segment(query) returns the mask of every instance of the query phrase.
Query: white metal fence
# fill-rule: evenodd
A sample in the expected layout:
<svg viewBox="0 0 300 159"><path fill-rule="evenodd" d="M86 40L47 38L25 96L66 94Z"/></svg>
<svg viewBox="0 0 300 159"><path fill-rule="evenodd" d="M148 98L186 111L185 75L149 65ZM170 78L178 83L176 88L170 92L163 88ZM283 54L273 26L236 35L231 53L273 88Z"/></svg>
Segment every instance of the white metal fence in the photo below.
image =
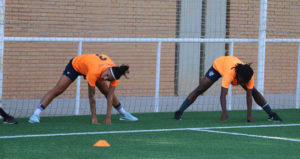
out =
<svg viewBox="0 0 300 159"><path fill-rule="evenodd" d="M40 94L29 97L25 95L19 97L12 92L3 99L3 94L9 94L4 90L14 90L18 91L19 85L14 85L8 82L9 86L3 84L3 81L15 80L23 83L24 79L17 80L18 77L10 77L10 74L5 74L3 66L10 67L9 61L14 61L13 57L10 57L10 52L14 52L22 54L22 58L29 60L41 60L33 55L29 55L31 50L35 50L36 45L50 43L49 50L53 49L53 44L72 44L71 52L77 52L62 58L66 61L74 56L93 51L93 46L104 44L100 46L116 46L120 44L128 44L141 45L148 49L154 56L150 57L149 53L143 53L143 48L139 50L137 45L133 50L140 52L146 57L141 63L146 63L150 60L149 65L138 65L133 70L145 76L133 76L130 82L121 85L121 93L120 98L126 109L132 112L148 112L173 111L177 109L193 87L196 87L197 81L183 84L179 81L189 77L177 75L186 73L185 69L180 68L182 63L189 68L194 67L193 62L188 62L194 60L199 61L204 60L207 65L211 65L210 54L210 50L203 58L193 54L190 59L182 59L180 54L189 54L189 50L196 53L199 51L196 47L208 44L216 44L211 47L215 47L220 44L229 46L227 51L229 55L236 55L235 52L240 52L237 56L241 55L240 50L251 44L257 45L257 54L254 63L257 63L256 70L256 87L264 94L271 105L276 108L299 108L300 102L300 42L299 35L296 31L294 37L282 38L267 38L268 32L267 24L268 20L268 6L275 6L281 1L260 0L259 19L259 25L254 23L253 26L258 26L256 30L250 30L246 32L256 31L255 38L245 38L215 37L208 36L213 32L208 32L213 26L213 24L209 25L200 23L193 28L189 28L183 24L176 24L180 33L175 35L178 37L169 37L161 32L161 36L152 29L153 37L142 38L137 32L134 37L122 38L123 33L116 35L116 38L110 37L73 37L68 35L64 37L53 37L52 33L47 33L50 37L40 36L4 36L5 12L5 1L2 0L1 7L1 20L2 24L0 30L1 46L0 44L1 53L0 58L1 62L0 83L0 92L1 104L16 116L29 116L38 103ZM266 50L268 44L283 45L287 43L297 45L298 52L293 53L290 58L296 60L297 70L289 73L295 67L288 67L285 75L290 76L296 72L296 83L292 84L286 87L297 87L294 89L288 89L283 91L271 89L278 85L272 81L268 83L272 86L266 94L265 89L266 66L270 61L266 61ZM79 77L75 87L65 94L71 95L59 98L53 102L44 115L72 115L85 114L89 113L87 98L82 96L82 91L85 91L82 86L82 82ZM176 1L170 0L166 2L177 4L175 17L177 17L176 23L183 23L185 16L188 17L185 22L192 23L194 17L199 20L199 15L190 15L190 11L192 11L198 7L206 8L201 14L207 18L218 19L218 15L224 14L222 11L216 14L214 10L208 11L210 7L222 8L222 5L214 5L209 1ZM192 111L203 111L220 110L219 105L219 93L215 90L200 97L189 110ZM240 109L245 109L245 100L241 91L234 92L230 89L228 97L228 106L229 110ZM138 57L125 57L131 54L121 55L119 54L115 55L113 51L110 55L117 56L112 59L117 59L121 62L128 60L132 63L141 59ZM143 78L153 78L154 83L145 87L130 88L136 85L136 80L143 80ZM36 87L32 90L43 89L45 94L54 84L57 77L50 81L52 85L47 81ZM181 59L169 64L174 59L168 56L169 51L165 51L170 47L163 48L170 43L171 53L176 52L175 58ZM269 70L279 77L283 88L285 84L293 80L283 78L276 74L276 70ZM192 31L200 26L207 29L205 33ZM132 7L148 9L144 6L136 1ZM137 11L129 14L136 17L144 15ZM250 9L257 1L247 1ZM104 97L98 96L97 103L103 103ZM62 71L63 67L59 67L55 72L57 76ZM175 66L170 75L164 75L169 73L166 69ZM163 19L163 16L157 18L162 19L167 24L172 18ZM142 23L133 23L137 29L140 27L148 27L146 26L138 26ZM105 106L101 106L100 110L96 111L103 114ZM29 90L34 86L27 84L25 91ZM248 10L250 16L258 9ZM10 10L10 14L17 15L18 11L11 11L13 7ZM102 2L93 2L89 1L88 3L99 5ZM296 5L288 4L300 8L299 2L295 1ZM223 20L215 20L214 24L219 24ZM87 49L82 48L86 45L92 45ZM186 47L190 47L185 51L179 50ZM202 66L202 71L206 71L207 67ZM290 15L300 16L298 12ZM110 2L108 1L103 3L110 6ZM144 66L146 71L139 72ZM154 9L152 15L149 19L154 18ZM116 16L120 16L120 21L123 19L122 14ZM21 49L14 50L15 45ZM4 61L6 56L11 60ZM225 4L227 8L233 4ZM125 34L130 34L131 30L124 29L129 32ZM230 14L226 13L227 16L233 13L234 7ZM22 4L13 4L16 6L22 6ZM46 59L52 59L50 54ZM13 29L20 29L13 25ZM288 50L290 46L283 46ZM15 22L11 20L10 26ZM171 77L175 79L168 82ZM167 17L173 17L171 13ZM39 30L39 34L45 34ZM24 67L26 63L18 67ZM194 72L188 72L189 76ZM150 70L155 71L152 75ZM146 15L144 21L148 20ZM168 76L164 79L162 75ZM54 24L55 27L61 24ZM236 1L226 1L233 3ZM11 46L10 43L17 44ZM8 47L3 45L8 43ZM247 60L247 56L242 58ZM78 1L80 4L85 2ZM128 52L133 51L129 48ZM296 27L299 22L296 21ZM195 37L196 33L200 35ZM16 74L21 77L22 74ZM220 85L215 84L217 88ZM52 1L54 2L61 3L58 1ZM48 52L46 47L45 53ZM122 11L118 13L126 13ZM249 19L256 21L250 17ZM23 19L19 21L27 21ZM126 45L123 49L127 49ZM112 49L108 47L106 50ZM22 53L23 49L26 53ZM221 54L225 54L221 50ZM154 70L151 66L155 66ZM237 44L239 49L236 49ZM196 72L199 71L196 67ZM23 75L28 75L24 72ZM149 8L154 7L150 5ZM226 30L226 33L230 31ZM95 31L95 34L99 32ZM203 47L208 48L209 46ZM14 33L9 34L14 35Z"/></svg>

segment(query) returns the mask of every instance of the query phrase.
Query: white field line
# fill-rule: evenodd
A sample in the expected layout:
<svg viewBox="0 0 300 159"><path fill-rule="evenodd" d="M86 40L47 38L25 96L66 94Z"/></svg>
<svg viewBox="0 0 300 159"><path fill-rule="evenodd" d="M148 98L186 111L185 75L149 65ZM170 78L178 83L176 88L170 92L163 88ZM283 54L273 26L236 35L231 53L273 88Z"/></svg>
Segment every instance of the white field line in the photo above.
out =
<svg viewBox="0 0 300 159"><path fill-rule="evenodd" d="M233 129L238 128L259 128L274 127L280 127L295 126L300 126L300 124L277 124L275 125L256 125L240 126L233 126L217 127L211 127L195 128L187 128L187 129L191 130L208 129L231 129L235 128Z"/></svg>
<svg viewBox="0 0 300 159"><path fill-rule="evenodd" d="M0 136L0 139L5 139L24 138L43 137L60 136L65 136L84 135L88 135L107 134L112 134L131 133L152 132L159 132L176 131L191 130L195 130L199 131L200 130L219 129L223 129L242 128L252 128L271 127L277 127L296 126L300 126L300 124L280 124L276 125L260 125L242 126L236 126L218 127L214 127L186 128L165 129L158 129L140 130L135 130L117 131L112 131L94 132L87 132L69 133L65 133L47 134L42 134L28 135L24 135L6 136Z"/></svg>
<svg viewBox="0 0 300 159"><path fill-rule="evenodd" d="M195 128L194 131L209 132L211 133L224 134L232 135L241 136L253 137L258 138L270 139L281 140L289 141L300 142L300 140L298 139L287 138L279 137L266 136L260 135L245 134L241 133L230 132L218 131L203 129L202 130L200 129L196 130Z"/></svg>
<svg viewBox="0 0 300 159"><path fill-rule="evenodd" d="M113 131L95 132L88 132L70 133L66 133L48 134L43 134L29 135L25 135L7 136L0 136L0 139L19 138L25 138L38 137L42 137L59 136L66 136L83 135L89 135L106 134L113 134L130 133L148 132L159 132L172 131L189 130L186 128L178 128L176 129L160 129L140 130L136 130L118 131Z"/></svg>

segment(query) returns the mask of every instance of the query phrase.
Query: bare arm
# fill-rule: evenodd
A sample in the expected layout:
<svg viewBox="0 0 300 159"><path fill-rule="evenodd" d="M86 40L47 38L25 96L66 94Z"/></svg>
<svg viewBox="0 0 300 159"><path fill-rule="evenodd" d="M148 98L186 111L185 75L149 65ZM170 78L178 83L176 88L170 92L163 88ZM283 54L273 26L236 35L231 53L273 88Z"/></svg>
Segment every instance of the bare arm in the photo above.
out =
<svg viewBox="0 0 300 159"><path fill-rule="evenodd" d="M90 109L92 117L92 123L94 124L98 124L98 121L96 113L96 109L95 94L95 87L88 85L88 93L89 97Z"/></svg>
<svg viewBox="0 0 300 159"><path fill-rule="evenodd" d="M246 91L246 96L247 112L247 121L250 122L254 122L254 120L252 118L252 97L253 89L249 89L244 85L241 84L242 88Z"/></svg>
<svg viewBox="0 0 300 159"><path fill-rule="evenodd" d="M104 121L104 124L111 124L111 117L112 107L113 99L115 88L115 86L111 86L110 84L108 91L106 98L107 98L107 110L106 117Z"/></svg>
<svg viewBox="0 0 300 159"><path fill-rule="evenodd" d="M252 89L246 89L246 95L247 109L247 121L250 122L254 122L254 120L252 118L252 114L251 116L252 112Z"/></svg>
<svg viewBox="0 0 300 159"><path fill-rule="evenodd" d="M223 119L228 120L228 116L226 106L226 96L228 92L228 88L221 87L221 92L220 101L222 110L222 114L220 118L220 122L224 121L225 120Z"/></svg>

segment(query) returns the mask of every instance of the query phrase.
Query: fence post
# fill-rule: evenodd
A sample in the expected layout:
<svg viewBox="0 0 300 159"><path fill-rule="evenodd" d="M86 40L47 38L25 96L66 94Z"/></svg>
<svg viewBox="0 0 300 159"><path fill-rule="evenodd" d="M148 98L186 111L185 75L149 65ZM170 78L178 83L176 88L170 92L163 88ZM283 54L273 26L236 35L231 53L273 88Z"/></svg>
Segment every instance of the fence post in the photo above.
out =
<svg viewBox="0 0 300 159"><path fill-rule="evenodd" d="M227 106L228 110L232 110L232 85L230 84L228 91L227 102ZM234 42L231 42L230 45L230 49L229 56L233 56L234 54Z"/></svg>
<svg viewBox="0 0 300 159"><path fill-rule="evenodd" d="M4 33L5 17L5 0L1 0L0 5L0 107L2 107L2 101L3 85L3 66L4 50Z"/></svg>
<svg viewBox="0 0 300 159"><path fill-rule="evenodd" d="M300 42L298 45L298 58L297 73L297 82L296 97L296 108L299 109L300 107Z"/></svg>
<svg viewBox="0 0 300 159"><path fill-rule="evenodd" d="M76 96L75 111L75 115L79 115L80 103L80 76L77 77L76 90ZM78 56L82 54L82 42L81 40L78 44Z"/></svg>
<svg viewBox="0 0 300 159"><path fill-rule="evenodd" d="M267 6L268 0L260 0L260 7L259 32L258 51L258 62L257 81L257 87L258 91L262 94L264 94L264 80L265 62L265 57L266 39L266 32L267 14ZM256 104L256 109L260 109L259 108Z"/></svg>
<svg viewBox="0 0 300 159"><path fill-rule="evenodd" d="M157 51L156 66L156 80L155 95L155 112L158 112L159 110L159 98L160 82L160 67L161 51L161 41L159 41L157 47Z"/></svg>

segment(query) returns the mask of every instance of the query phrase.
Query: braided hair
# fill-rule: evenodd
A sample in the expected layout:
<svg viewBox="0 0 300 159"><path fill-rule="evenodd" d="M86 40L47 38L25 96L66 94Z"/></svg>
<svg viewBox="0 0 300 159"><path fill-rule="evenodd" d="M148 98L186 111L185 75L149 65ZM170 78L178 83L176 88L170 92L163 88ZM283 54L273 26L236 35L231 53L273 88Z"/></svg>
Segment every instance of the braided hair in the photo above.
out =
<svg viewBox="0 0 300 159"><path fill-rule="evenodd" d="M236 77L237 81L243 80L243 82L248 83L251 79L254 73L252 68L251 67L251 63L249 63L243 64L239 63L237 64L232 68L234 68L236 73ZM238 79L241 77L243 79Z"/></svg>
<svg viewBox="0 0 300 159"><path fill-rule="evenodd" d="M111 67L111 72L115 80L117 80L123 75L127 78L126 74L129 73L129 66L127 65L120 65L122 66Z"/></svg>

